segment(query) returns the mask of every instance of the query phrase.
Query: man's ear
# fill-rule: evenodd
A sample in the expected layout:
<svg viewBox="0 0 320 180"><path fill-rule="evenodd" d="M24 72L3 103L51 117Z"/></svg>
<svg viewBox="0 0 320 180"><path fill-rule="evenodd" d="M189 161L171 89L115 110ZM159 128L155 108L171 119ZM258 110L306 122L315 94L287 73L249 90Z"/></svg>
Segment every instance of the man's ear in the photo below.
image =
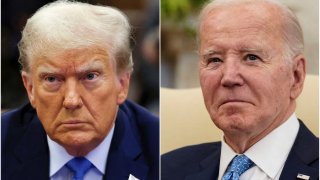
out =
<svg viewBox="0 0 320 180"><path fill-rule="evenodd" d="M29 100L32 106L35 108L34 95L34 87L32 82L32 78L30 74L24 71L22 71L21 74L24 86L27 92Z"/></svg>
<svg viewBox="0 0 320 180"><path fill-rule="evenodd" d="M126 72L119 75L118 80L119 80L120 88L118 93L117 102L119 106L121 104L126 100L128 93L130 80L131 74L132 73Z"/></svg>
<svg viewBox="0 0 320 180"><path fill-rule="evenodd" d="M306 65L305 61L306 61L304 56L302 55L300 55L295 58L294 57L293 64L293 83L291 87L291 91L290 95L291 99L295 99L299 96L302 91L305 78L306 74Z"/></svg>

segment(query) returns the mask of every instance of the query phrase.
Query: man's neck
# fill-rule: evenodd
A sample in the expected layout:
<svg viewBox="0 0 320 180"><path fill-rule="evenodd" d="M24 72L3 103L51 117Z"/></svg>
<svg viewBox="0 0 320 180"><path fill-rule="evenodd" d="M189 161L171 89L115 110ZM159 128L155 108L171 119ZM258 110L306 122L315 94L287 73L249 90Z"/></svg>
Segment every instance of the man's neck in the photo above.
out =
<svg viewBox="0 0 320 180"><path fill-rule="evenodd" d="M243 153L256 143L266 136L272 131L278 127L286 121L290 117L293 112L294 114L294 107L290 108L289 109L284 115L280 116L275 120L265 129L259 133L257 134L251 134L246 132L240 131L237 133L232 133L224 132L224 138L226 143L237 153L241 154Z"/></svg>

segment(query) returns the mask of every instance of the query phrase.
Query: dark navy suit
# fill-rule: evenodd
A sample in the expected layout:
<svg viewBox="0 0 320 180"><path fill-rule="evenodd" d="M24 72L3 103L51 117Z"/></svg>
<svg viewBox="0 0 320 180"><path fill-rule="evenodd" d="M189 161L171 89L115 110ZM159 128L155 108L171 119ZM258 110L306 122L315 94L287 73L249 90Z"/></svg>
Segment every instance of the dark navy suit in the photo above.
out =
<svg viewBox="0 0 320 180"><path fill-rule="evenodd" d="M174 179L181 180L215 180L218 178L221 148L221 142L216 142L212 143L208 143L181 148L165 154L161 158L161 180L170 180ZM319 139L313 135L301 121L299 131L293 146L286 161L279 180L296 180L299 173L310 176L310 180L319 179Z"/></svg>
<svg viewBox="0 0 320 180"><path fill-rule="evenodd" d="M155 180L159 179L159 119L151 114L141 107L127 100L124 104L120 105L115 124L115 128L109 152L107 166L105 171L105 175L103 179L112 180L128 180L129 173L139 179ZM28 104L18 109L10 112L3 113L1 122L2 144L1 174L2 180L45 180L49 179L49 151L46 134L38 118L34 109Z"/></svg>

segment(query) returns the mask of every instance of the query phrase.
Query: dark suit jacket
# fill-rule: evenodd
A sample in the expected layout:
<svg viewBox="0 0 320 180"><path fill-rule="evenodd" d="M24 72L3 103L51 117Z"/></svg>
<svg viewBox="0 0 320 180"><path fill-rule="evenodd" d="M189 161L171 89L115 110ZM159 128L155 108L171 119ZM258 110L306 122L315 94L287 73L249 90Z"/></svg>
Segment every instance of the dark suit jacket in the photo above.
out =
<svg viewBox="0 0 320 180"><path fill-rule="evenodd" d="M161 158L161 180L167 180L175 179L184 180L214 180L218 178L221 149L221 142L215 142L213 143L208 143L181 148L165 154ZM299 173L310 176L310 180L317 179L319 178L319 139L313 135L301 121L299 131L293 146L286 161L279 180L296 180Z"/></svg>
<svg viewBox="0 0 320 180"><path fill-rule="evenodd" d="M127 101L120 106L115 123L115 128L109 152L107 165L104 178L110 180L114 179L119 180L123 179L128 180L129 173L139 179L157 180L159 176L159 119L151 114L141 107L131 102ZM1 122L2 138L2 157L1 162L2 176L2 180L44 180L49 179L49 151L46 134L38 118L34 109L28 104L16 110L9 112L3 114Z"/></svg>

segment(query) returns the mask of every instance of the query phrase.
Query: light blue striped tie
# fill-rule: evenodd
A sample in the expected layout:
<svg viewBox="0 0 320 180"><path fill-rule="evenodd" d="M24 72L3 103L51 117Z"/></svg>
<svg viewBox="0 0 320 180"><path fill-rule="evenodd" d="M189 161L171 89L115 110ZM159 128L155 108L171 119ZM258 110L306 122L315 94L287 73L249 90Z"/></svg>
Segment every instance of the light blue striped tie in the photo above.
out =
<svg viewBox="0 0 320 180"><path fill-rule="evenodd" d="M90 161L83 157L75 157L66 164L67 167L74 173L73 178L73 180L83 180L84 176L87 172L92 166L92 163Z"/></svg>
<svg viewBox="0 0 320 180"><path fill-rule="evenodd" d="M235 156L228 168L226 172L222 178L222 180L239 180L240 177L242 173L243 173L247 170L251 168L254 164L249 158L244 155L239 155L241 156Z"/></svg>

